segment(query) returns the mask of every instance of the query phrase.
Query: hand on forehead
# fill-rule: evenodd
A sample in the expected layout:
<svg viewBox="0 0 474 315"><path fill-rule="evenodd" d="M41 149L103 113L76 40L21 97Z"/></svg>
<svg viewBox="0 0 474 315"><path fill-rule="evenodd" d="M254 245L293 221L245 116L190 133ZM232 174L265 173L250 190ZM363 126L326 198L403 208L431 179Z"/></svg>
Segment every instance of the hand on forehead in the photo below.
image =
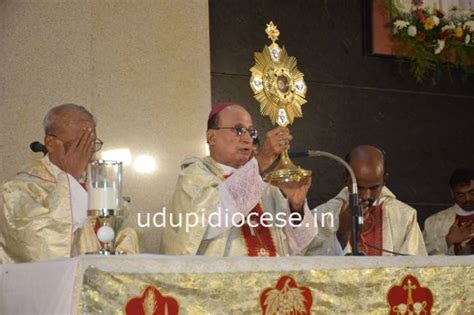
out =
<svg viewBox="0 0 474 315"><path fill-rule="evenodd" d="M73 139L73 138L80 137L82 134L90 129L91 132L95 133L95 124L91 121L82 117L76 117L76 118L64 120L65 121L60 122L60 131L58 136L62 136Z"/></svg>

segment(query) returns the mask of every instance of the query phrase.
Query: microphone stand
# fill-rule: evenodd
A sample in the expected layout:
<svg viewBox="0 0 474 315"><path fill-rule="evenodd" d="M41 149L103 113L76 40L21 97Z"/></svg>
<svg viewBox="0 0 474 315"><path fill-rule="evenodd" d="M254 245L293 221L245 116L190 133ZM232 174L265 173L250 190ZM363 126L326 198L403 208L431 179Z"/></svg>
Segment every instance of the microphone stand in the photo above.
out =
<svg viewBox="0 0 474 315"><path fill-rule="evenodd" d="M309 150L306 152L290 154L291 156L296 158L305 156L310 157L325 157L333 160L343 165L349 173L352 180L352 184L350 188L349 199L349 210L351 214L352 218L352 237L351 241L352 253L347 255L356 256L365 256L364 252L360 252L359 239L361 228L362 223L363 225L363 218L361 209L358 203L358 192L356 178L354 173L351 167L346 161L335 155L324 151Z"/></svg>

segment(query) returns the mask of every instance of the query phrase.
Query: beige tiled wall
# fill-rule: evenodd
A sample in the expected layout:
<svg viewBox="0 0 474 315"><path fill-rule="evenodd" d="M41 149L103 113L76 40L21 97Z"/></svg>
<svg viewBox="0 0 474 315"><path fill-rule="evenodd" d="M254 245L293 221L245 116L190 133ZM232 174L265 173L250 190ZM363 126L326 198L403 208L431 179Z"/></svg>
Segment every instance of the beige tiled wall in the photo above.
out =
<svg viewBox="0 0 474 315"><path fill-rule="evenodd" d="M186 154L204 155L206 151L205 138L205 120L210 107L210 68L208 14L208 5L206 0L78 0L74 1L44 0L0 0L0 79L1 85L0 120L0 182L10 178L28 158L35 157L28 148L31 141L43 139L41 123L44 115L51 106L69 102L86 105L98 118L98 135L105 143L103 151L119 149L130 154L130 164L124 167L124 194L131 197L133 210L144 212L157 210L166 205L173 191L180 162ZM146 229L145 249L150 252L156 252L160 236L158 229ZM155 160L155 169L144 167L149 160Z"/></svg>

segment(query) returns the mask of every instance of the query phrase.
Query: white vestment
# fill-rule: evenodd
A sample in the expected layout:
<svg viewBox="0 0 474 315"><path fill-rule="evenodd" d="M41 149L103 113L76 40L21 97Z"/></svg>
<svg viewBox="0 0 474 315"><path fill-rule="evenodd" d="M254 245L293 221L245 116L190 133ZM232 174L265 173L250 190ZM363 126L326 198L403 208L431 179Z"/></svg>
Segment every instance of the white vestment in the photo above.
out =
<svg viewBox="0 0 474 315"><path fill-rule="evenodd" d="M425 222L425 227L423 232L428 255L454 255L454 246L448 247L446 241L446 237L450 228L455 221L456 215L465 216L474 214L464 210L455 203L453 206L437 213L427 218Z"/></svg>
<svg viewBox="0 0 474 315"><path fill-rule="evenodd" d="M383 240L383 249L397 253L412 255L427 256L422 234L417 221L417 214L415 209L396 199L395 195L386 187L383 187L380 197L377 201L383 208L383 224L382 228ZM347 188L343 188L337 196L326 203L316 207L315 211L317 214L319 225L319 232L306 255L337 255L341 253L341 249L336 234L339 227L339 214L344 200L348 202L349 193ZM346 246L345 252L350 251L350 246ZM393 255L391 254L383 251L383 255ZM324 214L333 214L331 216Z"/></svg>

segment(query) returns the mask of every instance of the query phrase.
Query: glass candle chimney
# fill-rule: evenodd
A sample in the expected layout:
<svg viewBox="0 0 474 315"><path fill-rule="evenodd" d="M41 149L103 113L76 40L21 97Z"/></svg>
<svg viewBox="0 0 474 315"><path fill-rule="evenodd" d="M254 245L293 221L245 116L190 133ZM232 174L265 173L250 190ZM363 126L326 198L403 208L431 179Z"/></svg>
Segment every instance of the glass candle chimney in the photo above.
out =
<svg viewBox="0 0 474 315"><path fill-rule="evenodd" d="M88 167L87 176L88 200L88 209L107 213L108 211L113 213L120 210L122 206L122 162L112 161L98 160L90 163Z"/></svg>

